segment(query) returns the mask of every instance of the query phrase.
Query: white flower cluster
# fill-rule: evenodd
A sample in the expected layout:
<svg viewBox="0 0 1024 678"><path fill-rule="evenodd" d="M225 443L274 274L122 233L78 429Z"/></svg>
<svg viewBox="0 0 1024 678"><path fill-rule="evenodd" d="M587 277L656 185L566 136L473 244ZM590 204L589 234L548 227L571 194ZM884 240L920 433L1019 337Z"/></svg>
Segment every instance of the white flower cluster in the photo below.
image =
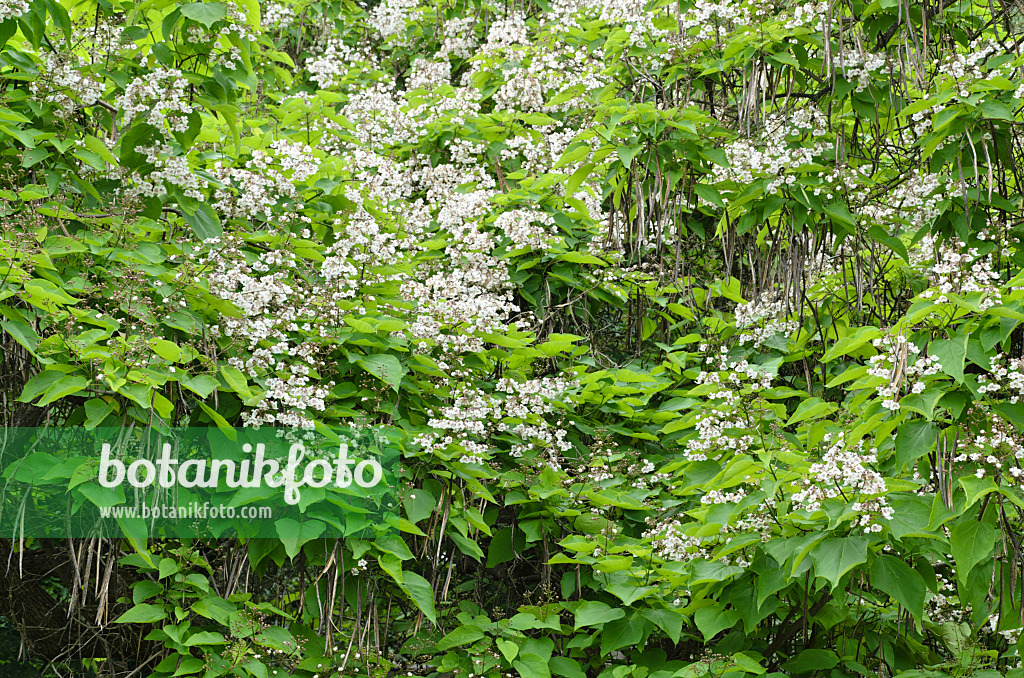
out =
<svg viewBox="0 0 1024 678"><path fill-rule="evenodd" d="M715 545L711 538L687 535L684 530L696 525L692 523L684 526L678 520L664 521L655 521L648 519L649 529L643 533L643 539L652 541L655 553L665 561L684 562L695 560L714 560L712 553Z"/></svg>
<svg viewBox="0 0 1024 678"><path fill-rule="evenodd" d="M44 101L55 104L58 116L67 119L80 106L91 106L101 99L103 92L103 86L101 81L93 75L84 72L85 66L74 53L43 53L39 79L31 81L30 90L34 96L39 97Z"/></svg>
<svg viewBox="0 0 1024 678"><path fill-rule="evenodd" d="M937 304L946 303L950 294L964 296L973 293L980 293L979 307L982 312L1001 304L1001 296L998 286L994 284L1000 277L995 268L995 262L992 255L981 256L977 248L965 249L965 244L957 238L952 238L937 248L937 254L930 259L935 263L927 269L934 288L927 290L920 295L922 299L933 299ZM935 241L930 235L921 240L923 252L935 251L934 245Z"/></svg>
<svg viewBox="0 0 1024 678"><path fill-rule="evenodd" d="M710 405L698 414L695 425L697 435L687 440L685 454L686 458L693 461L702 461L710 458L719 459L726 453L743 453L754 443L754 436L749 432L738 436L729 429L748 431L749 426L742 413L737 412L737 406L741 401L741 390L745 388L752 392L771 387L772 375L745 361L728 362L723 348L719 357L709 357L708 361L718 361L722 370L729 370L723 382L722 373L701 371L696 378L697 385L709 385L717 389L706 396L708 400L723 402L716 405Z"/></svg>
<svg viewBox="0 0 1024 678"><path fill-rule="evenodd" d="M741 488L731 492L725 492L718 490L710 490L701 497L700 504L713 505L729 503L737 503L747 496L747 492Z"/></svg>
<svg viewBox="0 0 1024 678"><path fill-rule="evenodd" d="M356 142L354 146L383 151L390 147L397 146L414 141L418 136L420 125L414 120L412 115L403 110L405 103L390 84L378 83L373 86L349 93L349 102L341 109L341 115L355 126L354 136Z"/></svg>
<svg viewBox="0 0 1024 678"><path fill-rule="evenodd" d="M863 441L858 442L855 447L847 449L844 433L826 433L824 440L829 446L823 455L821 462L813 464L803 482L804 489L794 493L791 497L794 509L807 511L812 514L822 509L822 504L825 500L843 498L845 502L854 499L851 509L860 514L855 524L863 528L869 533L881 531L882 525L874 520L879 516L888 520L892 518L894 511L888 504L885 480L869 466L876 463L876 450L872 448L870 452L862 455Z"/></svg>
<svg viewBox="0 0 1024 678"><path fill-rule="evenodd" d="M961 603L957 595L956 574L955 564L949 563L950 571L948 575L940 572L936 573L938 591L934 593L928 590L925 606L925 616L934 623L942 623L947 622L960 623L971 619L972 605Z"/></svg>
<svg viewBox="0 0 1024 678"><path fill-rule="evenodd" d="M208 282L210 293L233 304L240 312L239 316L222 315L220 324L210 329L214 337L224 337L237 341L248 357L234 356L227 361L264 389L261 400L242 414L246 426L278 425L311 429L314 424L309 412L323 412L333 382L315 376L328 371L317 344L307 340L297 342L288 334L302 329L311 330L309 319L314 318L322 324L321 336L330 339L327 327L343 325L343 313L335 303L325 303L326 294L316 281L323 279L312 272L302 271L299 260L291 250L287 234L280 234L284 240L278 248L260 251L254 258L239 237L227 235L207 241L204 255L191 257Z"/></svg>
<svg viewBox="0 0 1024 678"><path fill-rule="evenodd" d="M745 2L734 0L697 0L691 9L687 10L680 19L680 32L669 39L681 50L687 50L699 45L703 48L712 48L718 46L723 38L733 28L749 25L753 19L752 13Z"/></svg>
<svg viewBox="0 0 1024 678"><path fill-rule="evenodd" d="M998 631L1000 615L998 612L990 616L984 630L993 635L997 634L1003 637L1011 649L1017 644L1023 630L1019 627ZM1011 626L1016 626L1020 623L1018 619L1010 617L1009 622Z"/></svg>
<svg viewBox="0 0 1024 678"><path fill-rule="evenodd" d="M405 34L407 24L410 18L411 10L415 8L418 4L417 0L383 0L370 10L369 24L381 38L390 39L395 45L407 46L408 44Z"/></svg>
<svg viewBox="0 0 1024 678"><path fill-rule="evenodd" d="M544 250L551 246L558 238L553 219L550 215L535 209L518 209L501 212L493 224L498 232L511 240L511 244L505 250L528 249Z"/></svg>
<svg viewBox="0 0 1024 678"><path fill-rule="evenodd" d="M450 84L451 76L451 64L448 60L437 61L418 57L412 64L412 71L407 84L407 90L424 89L431 90L438 86Z"/></svg>
<svg viewBox="0 0 1024 678"><path fill-rule="evenodd" d="M125 88L123 93L116 100L116 104L123 114L123 123L127 128L133 121L140 120L158 128L169 143L173 140L172 132L186 132L189 124L188 117L195 109L190 100L187 81L179 69L157 68L143 76L133 79Z"/></svg>
<svg viewBox="0 0 1024 678"><path fill-rule="evenodd" d="M320 89L329 89L341 83L342 79L353 69L374 69L377 65L377 59L373 54L364 48L353 47L337 39L329 40L319 54L306 60L305 67L310 76Z"/></svg>
<svg viewBox="0 0 1024 678"><path fill-rule="evenodd" d="M381 228L381 224L361 205L345 221L335 220L334 227L339 236L335 243L327 249L321 269L325 284L321 293L325 301L336 303L342 300L355 298L361 286L402 280L400 276L390 277L374 271L379 267L396 267L405 255L408 248L414 246L415 239L409 238L402 239L396 234Z"/></svg>
<svg viewBox="0 0 1024 678"><path fill-rule="evenodd" d="M442 27L443 41L441 49L436 56L440 59L447 59L451 57L467 59L473 55L478 43L474 30L476 19L471 16L456 18L446 20Z"/></svg>
<svg viewBox="0 0 1024 678"><path fill-rule="evenodd" d="M919 356L920 350L917 346L911 343L902 334L873 340L872 345L881 352L869 358L868 375L884 379L885 383L876 387L876 393L885 399L881 405L894 413L900 409L900 393L920 394L926 387L925 378L941 372L937 356Z"/></svg>
<svg viewBox="0 0 1024 678"><path fill-rule="evenodd" d="M735 310L735 321L737 329L743 330L738 340L740 344L752 342L756 348L762 346L767 340L780 333L787 336L795 332L799 325L797 321L784 319L785 304L779 291L762 294L759 298L744 304L738 305Z"/></svg>
<svg viewBox="0 0 1024 678"><path fill-rule="evenodd" d="M203 190L208 186L208 182L193 173L187 157L174 155L174 150L169 144L158 142L151 145L136 147L136 151L146 156L146 161L155 167L145 178L136 172L132 173L132 185L126 190L127 194L147 197L162 196L167 194L167 184L180 187L184 195L202 201L205 197Z"/></svg>
<svg viewBox="0 0 1024 678"><path fill-rule="evenodd" d="M887 56L883 53L873 53L866 51L843 51L832 56L832 65L845 79L856 82L855 92L861 92L871 84L872 78L877 74L886 75L892 70L887 65Z"/></svg>
<svg viewBox="0 0 1024 678"><path fill-rule="evenodd" d="M484 48L489 53L515 45L524 45L529 44L528 30L523 14L519 12L512 12L503 18L495 20L490 26Z"/></svg>
<svg viewBox="0 0 1024 678"><path fill-rule="evenodd" d="M762 534L762 542L769 540L773 534L774 523L769 515L762 511L755 511L733 523L723 526L719 534L700 537L686 534L686 531L696 527L696 523L684 524L675 519L667 521L651 517L646 520L648 528L642 535L642 539L651 541L655 555L666 561L683 563L698 560L719 562L740 567L749 567L748 549L741 549L724 556L716 556L714 552L720 546L726 549L736 535L754 533ZM716 500L726 496L742 497L744 490L740 489L732 493L723 494L716 491L708 494L713 498L707 502L702 499L702 504L729 503Z"/></svg>
<svg viewBox="0 0 1024 678"><path fill-rule="evenodd" d="M4 21L18 17L26 13L29 9L29 3L25 0L0 0L0 21Z"/></svg>
<svg viewBox="0 0 1024 678"><path fill-rule="evenodd" d="M213 208L230 218L252 219L261 213L268 214L281 197L290 198L297 196L296 186L302 183L317 172L319 164L310 147L300 143L278 140L271 144L269 153L254 149L251 159L242 167L223 167L220 161L216 162L211 173L221 185L214 193Z"/></svg>
<svg viewBox="0 0 1024 678"><path fill-rule="evenodd" d="M793 9L793 15L784 23L784 28L789 29L802 27L811 28L815 28L820 26L827 15L829 8L829 2L816 3L812 2L808 2L804 4L796 4Z"/></svg>
<svg viewBox="0 0 1024 678"><path fill-rule="evenodd" d="M73 42L84 46L93 58L93 63L100 60L105 61L125 49L126 45L122 44L121 37L126 26L113 17L100 17L98 21L94 19L92 23L81 29L75 30Z"/></svg>
<svg viewBox="0 0 1024 678"><path fill-rule="evenodd" d="M989 57L1002 53L1015 53L1015 44L1011 41L1001 44L990 39L977 38L963 52L959 49L944 51L944 57L941 63L937 64L936 72L941 77L954 79L958 87L960 97L965 98L970 95L969 86L973 82L985 80L992 76L1012 77L1012 66L1008 65L985 72L984 67Z"/></svg>
<svg viewBox="0 0 1024 678"><path fill-rule="evenodd" d="M557 43L532 45L517 51L516 59L521 60L522 66L511 70L506 81L493 96L495 107L500 110L563 112L578 108L584 104L590 93L604 87L609 81L608 76L603 74L604 67L599 58L583 50L571 50ZM571 98L551 106L545 105L547 101L565 92L576 93Z"/></svg>
<svg viewBox="0 0 1024 678"><path fill-rule="evenodd" d="M1009 359L1004 354L1000 353L992 357L990 361L990 375L979 375L978 380L980 385L978 389L980 393L997 393L1004 394L1012 404L1019 403L1024 396L1024 358Z"/></svg>
<svg viewBox="0 0 1024 678"><path fill-rule="evenodd" d="M971 466L963 471L971 470L977 478L991 477L999 480L1001 485L1018 486L1024 489L1024 448L1021 437L1010 424L996 417L989 428L980 430L952 460L954 464Z"/></svg>
<svg viewBox="0 0 1024 678"><path fill-rule="evenodd" d="M614 24L621 24L626 32L631 46L643 48L649 47L652 40L656 40L667 36L667 31L655 27L653 23L654 13L648 8L650 4L649 0L603 0L601 4L601 12L598 19Z"/></svg>
<svg viewBox="0 0 1024 678"><path fill-rule="evenodd" d="M226 8L226 15L227 25L219 29L219 35L227 37L233 35L242 40L256 40L258 36L253 32L250 26L245 7L238 4L242 0L228 0L225 2Z"/></svg>
<svg viewBox="0 0 1024 678"><path fill-rule="evenodd" d="M734 181L742 185L748 184L758 177L773 177L765 191L770 194L783 185L793 185L797 175L785 173L787 169L813 163L814 158L827 149L823 143L790 143L789 137L810 134L812 138L824 137L827 130L827 123L821 112L814 106L795 110L791 115L776 114L767 116L759 136L753 140L740 139L725 146L725 151L730 167L726 168L715 165L713 169L714 182Z"/></svg>
<svg viewBox="0 0 1024 678"><path fill-rule="evenodd" d="M287 29L295 20L295 13L291 7L283 3L271 1L261 7L261 21L264 26L272 27L280 29Z"/></svg>
<svg viewBox="0 0 1024 678"><path fill-rule="evenodd" d="M561 454L573 448L566 438L568 431L554 424L557 401L564 399L566 393L579 385L570 379L546 377L521 381L504 378L499 380L493 393L487 393L473 386L458 382L454 385L450 405L441 408L427 424L436 431L418 436L417 442L423 450L446 457L452 456L449 451L461 452L460 460L466 463L486 463L497 449L495 435L506 439L510 433L516 440L508 451L511 457L518 458L528 454L556 471L561 471Z"/></svg>
<svg viewBox="0 0 1024 678"><path fill-rule="evenodd" d="M887 186L883 194L875 195L857 210L857 216L862 220L882 225L907 224L917 229L932 221L940 214L939 206L945 197L941 187L949 185L949 178L938 174L923 173L919 175L908 175L896 187Z"/></svg>

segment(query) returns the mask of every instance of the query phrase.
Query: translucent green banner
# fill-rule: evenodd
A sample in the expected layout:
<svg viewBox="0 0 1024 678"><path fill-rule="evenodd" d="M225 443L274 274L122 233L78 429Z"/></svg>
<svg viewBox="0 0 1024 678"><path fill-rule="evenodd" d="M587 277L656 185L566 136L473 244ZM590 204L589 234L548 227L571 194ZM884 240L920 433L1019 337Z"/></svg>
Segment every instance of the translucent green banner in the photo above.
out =
<svg viewBox="0 0 1024 678"><path fill-rule="evenodd" d="M122 537L144 538L265 537L304 542L314 538L375 537L395 530L398 523L398 484L395 472L400 456L398 430L379 427L336 430L193 428L167 429L1 428L0 461L3 479L0 488L0 538Z"/></svg>

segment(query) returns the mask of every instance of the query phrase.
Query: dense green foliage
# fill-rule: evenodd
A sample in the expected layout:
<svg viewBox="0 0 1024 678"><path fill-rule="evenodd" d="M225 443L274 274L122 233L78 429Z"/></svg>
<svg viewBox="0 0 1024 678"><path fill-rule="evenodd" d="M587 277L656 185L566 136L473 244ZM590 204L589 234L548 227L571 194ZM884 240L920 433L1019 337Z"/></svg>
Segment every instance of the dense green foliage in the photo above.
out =
<svg viewBox="0 0 1024 678"><path fill-rule="evenodd" d="M390 427L403 454L401 536L355 539L164 540L6 541L0 608L46 670L120 676L427 676L552 678L681 678L703 676L1022 676L1019 633L1024 617L1024 337L1021 166L1024 19L1019 5L970 2L707 0L426 1L174 4L173 0L0 0L0 160L3 164L0 300L5 427L189 426ZM97 500L81 468L54 467L77 501Z"/></svg>

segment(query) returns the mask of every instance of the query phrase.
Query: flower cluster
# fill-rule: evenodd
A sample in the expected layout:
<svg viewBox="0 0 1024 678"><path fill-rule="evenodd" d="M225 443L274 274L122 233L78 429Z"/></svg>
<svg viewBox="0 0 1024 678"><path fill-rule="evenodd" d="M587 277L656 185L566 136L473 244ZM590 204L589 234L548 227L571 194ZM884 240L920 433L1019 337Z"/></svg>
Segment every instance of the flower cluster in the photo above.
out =
<svg viewBox="0 0 1024 678"><path fill-rule="evenodd" d="M766 193L773 193L781 186L795 184L796 175L785 170L812 163L814 158L827 149L823 142L797 143L791 139L807 134L813 139L825 136L827 129L826 119L816 107L800 108L789 115L777 114L768 116L758 137L750 140L740 139L727 145L725 151L730 167L713 166L713 174L716 182L734 181L741 185L749 184L757 177L773 177L766 188Z"/></svg>
<svg viewBox="0 0 1024 678"><path fill-rule="evenodd" d="M441 48L437 55L438 59L446 59L453 57L467 59L471 57L478 44L474 29L476 20L473 16L456 18L446 20L442 28L443 40Z"/></svg>
<svg viewBox="0 0 1024 678"><path fill-rule="evenodd" d="M340 83L344 77L354 68L365 67L374 68L377 62L376 57L365 48L353 47L340 40L332 39L327 42L317 55L306 60L305 67L310 77L320 89L331 89Z"/></svg>
<svg viewBox="0 0 1024 678"><path fill-rule="evenodd" d="M735 310L735 321L737 329L743 330L739 337L739 343L752 342L756 348L777 334L790 335L800 326L796 320L785 320L785 303L779 291L775 292L762 294L759 298L747 303L738 305Z"/></svg>
<svg viewBox="0 0 1024 678"><path fill-rule="evenodd" d="M555 424L556 403L578 384L568 379L546 377L521 381L504 378L497 382L494 393L487 393L478 388L462 382L454 383L450 405L442 407L427 424L435 431L418 436L417 441L424 451L447 458L457 455L463 463L486 464L497 450L497 435L506 440L510 434L514 439L507 453L514 458L527 457L561 472L561 455L573 447L566 437L568 432Z"/></svg>
<svg viewBox="0 0 1024 678"><path fill-rule="evenodd" d="M263 25L283 29L288 28L295 20L295 14L292 8L282 3L276 2L268 2L262 7L261 14L261 21Z"/></svg>
<svg viewBox="0 0 1024 678"><path fill-rule="evenodd" d="M876 74L887 74L889 70L887 64L887 56L883 53L873 53L866 51L843 51L832 56L832 67L842 75L847 80L856 82L855 92L862 92L868 87Z"/></svg>
<svg viewBox="0 0 1024 678"><path fill-rule="evenodd" d="M126 127L138 119L159 129L169 143L173 140L172 132L186 132L189 125L189 116L196 110L187 91L188 83L179 69L157 68L145 75L135 78L125 87L124 91L116 100L116 104L123 114L123 123Z"/></svg>
<svg viewBox="0 0 1024 678"><path fill-rule="evenodd" d="M987 477L999 479L1003 485L1024 487L1024 447L1021 436L1004 420L995 417L988 429L979 430L962 448L958 446L956 455L952 458L952 462L960 467L964 473L971 473L979 479Z"/></svg>
<svg viewBox="0 0 1024 678"><path fill-rule="evenodd" d="M398 45L408 45L405 34L406 26L410 18L411 11L418 5L417 0L383 0L370 11L369 24L381 38L389 39Z"/></svg>
<svg viewBox="0 0 1024 678"><path fill-rule="evenodd" d="M3 0L0 4L0 21L6 21L20 16L26 13L29 9L29 3L25 0Z"/></svg>
<svg viewBox="0 0 1024 678"><path fill-rule="evenodd" d="M220 184L214 194L214 208L229 217L252 220L260 214L268 214L281 197L292 198L297 195L296 186L315 174L320 164L308 145L280 140L272 143L268 152L254 150L251 158L244 167L223 167L220 161L215 163L212 174Z"/></svg>
<svg viewBox="0 0 1024 678"><path fill-rule="evenodd" d="M557 237L553 220L550 215L534 209L505 210L495 220L494 225L498 232L511 240L511 244L506 248L507 252L516 249L547 249Z"/></svg>
<svg viewBox="0 0 1024 678"><path fill-rule="evenodd" d="M737 411L743 392L754 392L771 387L772 374L744 360L729 362L724 349L721 354L707 358L708 362L716 361L721 371L701 371L696 378L696 384L705 389L707 399L719 403L707 407L696 416L695 435L687 441L685 455L689 460L702 461L711 458L718 459L727 454L744 452L753 444L755 437L744 414ZM735 431L745 431L741 435Z"/></svg>
<svg viewBox="0 0 1024 678"><path fill-rule="evenodd" d="M103 85L99 79L85 71L85 67L78 56L71 53L46 53L42 55L43 63L40 69L40 77L31 83L30 90L34 96L40 97L44 101L54 104L58 115L65 119L72 115L79 106L91 106L101 99L103 92Z"/></svg>
<svg viewBox="0 0 1024 678"><path fill-rule="evenodd" d="M177 186L182 189L183 194L194 199L201 200L205 198L204 190L208 185L207 181L193 173L187 157L174 155L174 150L169 144L158 142L154 144L136 147L136 151L144 155L147 162L155 168L144 177L135 171L132 175L132 185L125 191L129 195L136 195L148 197L167 195L167 185Z"/></svg>
<svg viewBox="0 0 1024 678"><path fill-rule="evenodd" d="M876 387L876 392L884 399L882 405L887 409L894 412L900 409L900 393L920 394L926 389L925 378L937 374L940 370L937 356L920 356L920 349L901 334L872 340L873 345L880 353L869 358L868 375L884 379L884 383Z"/></svg>
<svg viewBox="0 0 1024 678"><path fill-rule="evenodd" d="M290 334L308 326L309 317L322 317L340 324L341 318L337 309L317 305L316 290L306 288L312 276L297 275L303 266L284 240L281 247L262 251L255 257L247 256L247 245L235 235L208 240L202 255L189 255L196 268L207 279L210 293L234 305L240 312L238 316L222 315L220 324L210 328L214 337L222 337L239 342L242 350L227 361L264 389L254 407L242 413L245 426L277 425L310 429L315 425L309 412L323 412L333 382L315 376L324 368L317 343L307 340L293 340Z"/></svg>
<svg viewBox="0 0 1024 678"><path fill-rule="evenodd" d="M822 505L826 500L842 498L844 502L853 501L850 509L859 514L855 525L865 528L866 533L882 531L882 525L875 520L879 516L888 520L895 514L885 495L886 485L883 477L869 466L876 464L876 449L862 454L863 440L851 448L847 448L844 432L834 434L826 433L824 439L828 447L822 456L822 460L810 467L807 477L802 481L803 489L793 493L791 500L795 509L804 510L811 514L822 510Z"/></svg>
<svg viewBox="0 0 1024 678"><path fill-rule="evenodd" d="M994 283L1000 279L992 255L981 256L977 248L967 248L962 241L953 238L934 248L937 252L931 260L933 264L928 269L933 288L921 293L923 299L933 299L937 304L946 303L949 295L966 296L973 293L977 295L979 311L983 311L1001 304L1001 296L998 286ZM927 235L922 241L922 251L927 252L936 241Z"/></svg>
<svg viewBox="0 0 1024 678"><path fill-rule="evenodd" d="M988 375L983 374L978 376L979 387L978 391L984 394L999 393L1008 399L1013 404L1019 403L1024 396L1024 358L1010 359L1003 353L998 353L990 359L990 370Z"/></svg>

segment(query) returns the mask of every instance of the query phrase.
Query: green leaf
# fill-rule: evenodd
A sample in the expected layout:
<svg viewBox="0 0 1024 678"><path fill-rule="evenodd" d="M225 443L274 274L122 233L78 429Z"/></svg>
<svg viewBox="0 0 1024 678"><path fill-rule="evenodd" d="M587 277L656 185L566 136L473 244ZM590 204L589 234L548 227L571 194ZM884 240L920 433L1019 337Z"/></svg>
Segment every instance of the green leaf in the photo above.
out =
<svg viewBox="0 0 1024 678"><path fill-rule="evenodd" d="M874 339L881 336L881 330L875 327L869 326L860 327L851 335L847 335L833 344L823 356L822 361L828 363L837 358L848 354L857 350Z"/></svg>
<svg viewBox="0 0 1024 678"><path fill-rule="evenodd" d="M1012 110L1004 103L998 100L990 99L981 102L979 106L982 113L986 118L1002 120L1013 122L1015 119Z"/></svg>
<svg viewBox="0 0 1024 678"><path fill-rule="evenodd" d="M719 191L715 186L706 184L694 184L694 189L698 196L706 202L710 203L720 208L725 208L725 204Z"/></svg>
<svg viewBox="0 0 1024 678"><path fill-rule="evenodd" d="M479 628L471 626L460 626L453 631L442 638L437 644L438 651L445 651L452 648L475 642L486 635Z"/></svg>
<svg viewBox="0 0 1024 678"><path fill-rule="evenodd" d="M511 662L517 655L519 648L515 643L500 638L495 642L498 648L507 661Z"/></svg>
<svg viewBox="0 0 1024 678"><path fill-rule="evenodd" d="M199 239L204 240L220 237L223 233L219 218L212 208L204 202L191 201L191 204L181 204L182 216Z"/></svg>
<svg viewBox="0 0 1024 678"><path fill-rule="evenodd" d="M807 649L802 651L793 658L782 664L781 668L789 675L813 672L823 672L834 667L839 663L839 659L835 652L822 649Z"/></svg>
<svg viewBox="0 0 1024 678"><path fill-rule="evenodd" d="M181 358L181 350L179 346L173 342L161 339L156 339L151 342L151 347L154 353L162 358L171 362L178 362Z"/></svg>
<svg viewBox="0 0 1024 678"><path fill-rule="evenodd" d="M85 402L86 421L83 427L87 430L91 430L97 427L110 413L114 411L114 404L101 398L93 398Z"/></svg>
<svg viewBox="0 0 1024 678"><path fill-rule="evenodd" d="M815 566L815 574L828 580L834 589L844 575L858 565L867 561L866 551L870 540L866 537L827 538L816 545L811 549L810 554Z"/></svg>
<svg viewBox="0 0 1024 678"><path fill-rule="evenodd" d="M566 678L587 678L586 674L582 669L576 660L568 657L556 656L550 659L548 663L550 671L553 675L562 676Z"/></svg>
<svg viewBox="0 0 1024 678"><path fill-rule="evenodd" d="M372 354L356 360L357 364L365 370L387 383L397 392L406 370L397 357L390 354Z"/></svg>
<svg viewBox="0 0 1024 678"><path fill-rule="evenodd" d="M84 377L76 375L67 375L49 385L36 405L40 407L47 405L61 398L78 393L85 389L89 383Z"/></svg>
<svg viewBox="0 0 1024 678"><path fill-rule="evenodd" d="M704 607L697 610L694 615L694 622L708 643L722 631L735 625L741 618L739 612L733 609L725 610L717 604Z"/></svg>
<svg viewBox="0 0 1024 678"><path fill-rule="evenodd" d="M665 633L674 644L678 643L681 636L683 617L678 611L667 609L641 609L640 615L652 622Z"/></svg>
<svg viewBox="0 0 1024 678"><path fill-rule="evenodd" d="M787 423L788 426L810 419L823 417L831 414L838 409L836 405L826 402L819 398L815 397L811 397L801 402L792 416Z"/></svg>
<svg viewBox="0 0 1024 678"><path fill-rule="evenodd" d="M143 603L134 606L127 611L115 620L115 623L153 623L164 619L168 616L163 606Z"/></svg>
<svg viewBox="0 0 1024 678"><path fill-rule="evenodd" d="M944 373L952 377L959 383L964 383L964 367L969 337L967 334L946 340L937 340L928 345L928 353L937 357Z"/></svg>
<svg viewBox="0 0 1024 678"><path fill-rule="evenodd" d="M53 360L44 357L38 354L37 351L40 340L39 336L31 326L24 322L15 320L10 320L6 321L0 321L0 326L20 345L24 348L41 364L54 364Z"/></svg>
<svg viewBox="0 0 1024 678"><path fill-rule="evenodd" d="M896 469L898 473L909 463L915 461L926 454L935 446L938 429L934 423L918 419L907 422L898 427L895 441L896 461Z"/></svg>
<svg viewBox="0 0 1024 678"><path fill-rule="evenodd" d="M588 177L595 167L594 163L586 163L579 168L571 175L567 181L565 189L565 195L570 197L574 195L582 182Z"/></svg>
<svg viewBox="0 0 1024 678"><path fill-rule="evenodd" d="M180 6L181 15L201 23L208 28L214 23L226 17L227 11L225 3L220 2L206 3L199 2Z"/></svg>
<svg viewBox="0 0 1024 678"><path fill-rule="evenodd" d="M614 651L627 647L635 647L641 645L644 635L643 629L644 624L640 623L634 618L629 619L621 618L604 625L601 635L601 655L605 656Z"/></svg>
<svg viewBox="0 0 1024 678"><path fill-rule="evenodd" d="M428 581L414 572L408 571L403 571L403 580L400 585L403 589L431 623L436 624L437 618L436 611L434 605L434 598L433 591Z"/></svg>
<svg viewBox="0 0 1024 678"><path fill-rule="evenodd" d="M855 227L855 221L849 210L848 206L842 202L836 201L824 207L824 211L831 219L833 223L838 225L851 234Z"/></svg>
<svg viewBox="0 0 1024 678"><path fill-rule="evenodd" d="M522 678L550 678L551 674L548 665L548 660L535 654L529 653L520 655L519 659L513 661L513 666L519 673Z"/></svg>
<svg viewBox="0 0 1024 678"><path fill-rule="evenodd" d="M112 166L118 166L118 160L104 142L98 138L92 135L85 135L84 140L86 147Z"/></svg>
<svg viewBox="0 0 1024 678"><path fill-rule="evenodd" d="M237 433L224 417L201 401L198 402L201 409L209 416L211 420L218 428L223 433L231 440L237 440Z"/></svg>
<svg viewBox="0 0 1024 678"><path fill-rule="evenodd" d="M248 398L252 396L246 376L240 370L233 366L229 365L221 365L220 372L228 386L236 393L240 395L244 398Z"/></svg>
<svg viewBox="0 0 1024 678"><path fill-rule="evenodd" d="M198 375L198 376L182 379L180 383L184 387L188 389L205 399L219 386L219 382L213 377L209 375Z"/></svg>
<svg viewBox="0 0 1024 678"><path fill-rule="evenodd" d="M417 523L429 517L437 506L438 502L430 492L422 488L415 488L410 491L409 495L403 502L407 514L409 519L412 523Z"/></svg>
<svg viewBox="0 0 1024 678"><path fill-rule="evenodd" d="M642 146L631 146L620 145L615 148L623 166L629 168L637 154L642 150Z"/></svg>
<svg viewBox="0 0 1024 678"><path fill-rule="evenodd" d="M36 278L29 281L24 284L26 300L33 305L50 311L54 305L70 305L77 304L79 300L70 296L62 289L49 280Z"/></svg>
<svg viewBox="0 0 1024 678"><path fill-rule="evenodd" d="M208 631L202 631L192 635L186 640L185 645L190 647L197 645L224 644L226 641L223 635L219 633Z"/></svg>
<svg viewBox="0 0 1024 678"><path fill-rule="evenodd" d="M318 520L307 520L300 523L292 518L283 518L275 521L275 531L285 548L286 553L290 559L294 559L304 544L320 536L326 527L324 523Z"/></svg>
<svg viewBox="0 0 1024 678"><path fill-rule="evenodd" d="M181 567L175 559L171 558L162 558L159 563L158 570L158 579L163 579L180 571Z"/></svg>
<svg viewBox="0 0 1024 678"><path fill-rule="evenodd" d="M626 616L624 611L620 608L613 608L605 603L598 601L584 601L576 608L575 613L574 631L584 627L591 626L600 625Z"/></svg>
<svg viewBox="0 0 1024 678"><path fill-rule="evenodd" d="M951 553L957 565L957 575L961 582L966 582L969 574L976 565L985 560L993 553L996 535L995 530L990 524L978 521L965 515L952 530L950 540Z"/></svg>
<svg viewBox="0 0 1024 678"><path fill-rule="evenodd" d="M917 571L898 558L888 555L879 555L870 568L871 584L889 595L919 619L923 617L926 586L923 579Z"/></svg>

